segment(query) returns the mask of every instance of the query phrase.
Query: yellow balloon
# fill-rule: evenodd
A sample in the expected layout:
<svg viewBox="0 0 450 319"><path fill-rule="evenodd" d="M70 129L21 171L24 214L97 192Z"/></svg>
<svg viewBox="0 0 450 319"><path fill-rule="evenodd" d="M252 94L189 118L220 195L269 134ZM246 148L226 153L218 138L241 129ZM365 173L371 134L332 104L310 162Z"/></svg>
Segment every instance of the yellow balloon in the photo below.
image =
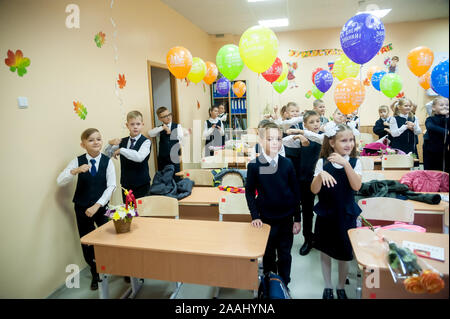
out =
<svg viewBox="0 0 450 319"><path fill-rule="evenodd" d="M278 54L278 40L274 32L268 28L259 25L250 28L245 31L240 38L239 47L240 55L245 65L251 70L257 73L261 73L264 72L272 66Z"/></svg>
<svg viewBox="0 0 450 319"><path fill-rule="evenodd" d="M352 61L344 54L343 54L335 61L333 69L333 73L340 81L350 77L352 78L356 77L359 73L360 69L360 65L357 64Z"/></svg>
<svg viewBox="0 0 450 319"><path fill-rule="evenodd" d="M188 80L194 83L198 83L203 79L205 75L207 70L206 65L202 59L197 57L192 58L192 67L190 71L187 76Z"/></svg>
<svg viewBox="0 0 450 319"><path fill-rule="evenodd" d="M279 77L275 82L282 82L287 76L288 72L288 68L287 64L283 61L282 62L282 67L283 67L281 75Z"/></svg>

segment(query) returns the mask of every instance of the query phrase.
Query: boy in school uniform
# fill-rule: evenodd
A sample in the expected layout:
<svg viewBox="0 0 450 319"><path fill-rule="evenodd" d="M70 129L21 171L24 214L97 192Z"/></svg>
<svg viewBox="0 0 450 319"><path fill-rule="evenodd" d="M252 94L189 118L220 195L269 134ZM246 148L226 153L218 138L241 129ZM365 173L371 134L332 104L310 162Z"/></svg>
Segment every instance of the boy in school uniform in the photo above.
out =
<svg viewBox="0 0 450 319"><path fill-rule="evenodd" d="M268 123L260 129L259 135L262 152L257 158L248 164L245 191L247 203L252 217L252 226L259 228L265 223L271 226L269 237L263 260L264 274L272 271L279 274L286 286L289 285L292 259L291 252L293 240L293 235L299 233L301 227L300 218L300 194L294 168L290 160L278 155L282 142L282 131L276 123Z"/></svg>
<svg viewBox="0 0 450 319"><path fill-rule="evenodd" d="M316 99L313 103L313 109L319 114L320 118L321 125L321 129L323 132L323 126L330 121L325 117L325 103L320 99Z"/></svg>
<svg viewBox="0 0 450 319"><path fill-rule="evenodd" d="M389 140L392 141L392 137L390 133L390 128L389 130L390 124L389 107L385 105L381 105L378 110L380 118L376 121L374 127L373 126L373 131L379 138L380 139L387 135Z"/></svg>
<svg viewBox="0 0 450 319"><path fill-rule="evenodd" d="M114 166L110 158L101 153L102 143L102 139L98 130L94 128L89 128L82 133L81 138L81 147L85 149L86 153L72 160L58 177L57 182L59 186L65 185L72 181L77 174L78 176L76 189L73 199L78 229L80 238L96 229L94 223L99 227L107 222L108 218L105 215L105 206L109 201L116 187L116 178ZM81 245L85 261L89 265L92 276L91 286L91 290L98 289L99 274L97 273L93 246Z"/></svg>
<svg viewBox="0 0 450 319"><path fill-rule="evenodd" d="M158 108L156 112L159 119L163 124L149 131L148 133L150 137L155 137L159 136L159 143L157 161L158 159L158 170L163 170L164 167L168 165L174 165L176 173L180 171L180 143L182 143L183 135L183 130L180 124L172 122L172 115L166 107L163 106ZM175 175L175 179L179 179L179 177Z"/></svg>
<svg viewBox="0 0 450 319"><path fill-rule="evenodd" d="M203 133L203 137L205 140L205 157L210 156L214 156L214 148L220 147L225 145L225 134L223 125L222 121L218 118L219 110L219 105L214 105L209 109L209 113L210 117L209 119L205 121Z"/></svg>
<svg viewBox="0 0 450 319"><path fill-rule="evenodd" d="M142 114L138 111L132 111L127 114L127 121L126 125L129 130L130 135L121 139L117 138L109 141L109 143L105 150L105 154L111 154L116 160L118 155L120 155L121 176L120 180L122 187L128 190L132 189L135 198L145 197L149 194L151 178L150 180L148 161L151 149L151 141L140 133L144 125ZM125 202L125 195L122 191L123 202Z"/></svg>

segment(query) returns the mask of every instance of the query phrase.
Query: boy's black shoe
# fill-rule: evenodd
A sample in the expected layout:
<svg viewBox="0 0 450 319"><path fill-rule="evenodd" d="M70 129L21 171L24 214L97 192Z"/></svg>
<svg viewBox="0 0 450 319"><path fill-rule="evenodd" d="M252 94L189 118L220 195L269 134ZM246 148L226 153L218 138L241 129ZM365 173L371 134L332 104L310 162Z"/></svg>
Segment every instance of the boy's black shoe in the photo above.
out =
<svg viewBox="0 0 450 319"><path fill-rule="evenodd" d="M333 289L329 288L325 288L323 292L323 295L322 299L334 299Z"/></svg>
<svg viewBox="0 0 450 319"><path fill-rule="evenodd" d="M98 273L97 275L93 275L90 287L91 290L97 290L98 288L98 283L100 279Z"/></svg>
<svg viewBox="0 0 450 319"><path fill-rule="evenodd" d="M126 283L130 283L130 277L129 276L125 276L124 279L124 280Z"/></svg>
<svg viewBox="0 0 450 319"><path fill-rule="evenodd" d="M337 294L337 298L340 299L348 299L346 293L345 294L345 289L336 289Z"/></svg>
<svg viewBox="0 0 450 319"><path fill-rule="evenodd" d="M311 240L306 240L300 249L299 253L303 256L307 255L311 250L313 248L313 244Z"/></svg>

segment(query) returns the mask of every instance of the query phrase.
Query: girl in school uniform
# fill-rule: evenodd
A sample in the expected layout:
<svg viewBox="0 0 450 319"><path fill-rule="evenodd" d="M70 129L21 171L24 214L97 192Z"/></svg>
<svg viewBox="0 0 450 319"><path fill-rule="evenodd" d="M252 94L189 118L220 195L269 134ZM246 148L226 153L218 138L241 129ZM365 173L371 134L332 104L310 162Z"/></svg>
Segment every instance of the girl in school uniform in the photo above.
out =
<svg viewBox="0 0 450 319"><path fill-rule="evenodd" d="M447 163L449 156L449 132L450 127L449 108L449 102L447 98L437 97L432 101L432 115L426 119L425 125L427 130L424 136L423 150L424 168L426 170L439 170L449 173L449 166Z"/></svg>
<svg viewBox="0 0 450 319"><path fill-rule="evenodd" d="M389 122L390 122L389 110L388 106L384 105L381 105L378 110L380 118L376 121L374 127L373 126L373 131L379 138L380 139L387 135L389 140L392 141L392 136L391 136L389 128L390 126Z"/></svg>
<svg viewBox="0 0 450 319"><path fill-rule="evenodd" d="M338 299L347 299L344 287L348 271L348 261L353 260L352 247L347 232L350 228L356 228L356 220L361 211L354 199L354 192L360 189L361 185L362 166L357 154L355 139L351 128L343 123L333 126L329 126L326 131L319 159L315 167L314 178L311 184L311 193L319 195L319 201L314 207L317 217L315 223L313 247L319 250L323 277L325 282L325 288L323 292L323 299L334 299L331 277L331 258L338 260L339 272L339 280L336 291Z"/></svg>
<svg viewBox="0 0 450 319"><path fill-rule="evenodd" d="M390 120L389 124L390 124L389 128L391 132L392 138L390 146L393 148L399 149L406 153L412 153L417 155L416 140L415 136L421 134L422 130L419 126L418 119L412 114L411 110L412 104L410 100L405 98L403 98L393 103L394 115Z"/></svg>
<svg viewBox="0 0 450 319"><path fill-rule="evenodd" d="M203 132L203 137L205 140L205 156L214 156L214 148L220 147L225 145L225 141L224 130L222 121L218 118L219 110L219 106L212 106L209 111L210 117L207 121L206 119Z"/></svg>

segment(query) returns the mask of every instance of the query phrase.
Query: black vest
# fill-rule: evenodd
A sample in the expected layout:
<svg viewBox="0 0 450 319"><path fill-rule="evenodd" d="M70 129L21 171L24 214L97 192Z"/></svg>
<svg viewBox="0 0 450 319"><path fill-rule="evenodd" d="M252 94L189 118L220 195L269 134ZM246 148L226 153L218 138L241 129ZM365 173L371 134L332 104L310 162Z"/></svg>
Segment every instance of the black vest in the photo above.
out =
<svg viewBox="0 0 450 319"><path fill-rule="evenodd" d="M94 176L91 175L90 171L78 174L78 179L73 201L75 204L84 207L89 207L95 204L100 198L107 187L106 175L109 159L105 154L101 154L101 156L97 174ZM78 166L89 164L85 153L78 157Z"/></svg>
<svg viewBox="0 0 450 319"><path fill-rule="evenodd" d="M177 152L178 155L180 155L180 149L178 143L179 145L178 134L178 124L172 122L171 124L170 131L171 129L171 134L167 134L165 130L161 131L160 135L159 146L159 152L158 157L165 158L170 158L170 152ZM172 149L176 145L176 149Z"/></svg>
<svg viewBox="0 0 450 319"><path fill-rule="evenodd" d="M399 149L406 153L406 154L410 152L415 153L416 153L416 138L414 132L408 129L406 129L406 131L401 134L401 135L397 137L393 137L390 147L394 148ZM395 116L395 119L397 123L398 128L405 124L407 120L413 122L414 122L415 118L410 118L406 119L400 116Z"/></svg>
<svg viewBox="0 0 450 319"><path fill-rule="evenodd" d="M148 160L151 153L141 162L135 162L128 159L122 155L120 157L121 173L121 177L120 181L123 187L127 189L131 188L131 189L145 185L150 183ZM143 143L147 138L142 135L135 143L132 149L138 151ZM121 148L127 148L127 144L130 138L129 136L124 138L123 137L119 146Z"/></svg>
<svg viewBox="0 0 450 319"><path fill-rule="evenodd" d="M299 170L297 171L298 175L298 179L301 181L312 181L314 176L314 171L317 161L319 157L322 145L313 141L309 140L309 146L302 146L300 149L300 157L301 157Z"/></svg>
<svg viewBox="0 0 450 319"><path fill-rule="evenodd" d="M205 153L207 156L210 155L214 155L214 152L209 150L207 146L214 146L216 147L225 145L225 136L221 136L220 132L218 128L214 129L213 134L208 136L206 139L205 144ZM208 120L206 120L208 130L212 127L213 123L212 123ZM217 123L215 123L216 127L220 125L223 129L222 123L219 119Z"/></svg>
<svg viewBox="0 0 450 319"><path fill-rule="evenodd" d="M301 147L299 148L293 148L285 146L285 153L286 157L300 157L300 151ZM293 125L289 128L292 129L297 129L300 128L296 125ZM289 136L283 132L283 138L287 136Z"/></svg>

